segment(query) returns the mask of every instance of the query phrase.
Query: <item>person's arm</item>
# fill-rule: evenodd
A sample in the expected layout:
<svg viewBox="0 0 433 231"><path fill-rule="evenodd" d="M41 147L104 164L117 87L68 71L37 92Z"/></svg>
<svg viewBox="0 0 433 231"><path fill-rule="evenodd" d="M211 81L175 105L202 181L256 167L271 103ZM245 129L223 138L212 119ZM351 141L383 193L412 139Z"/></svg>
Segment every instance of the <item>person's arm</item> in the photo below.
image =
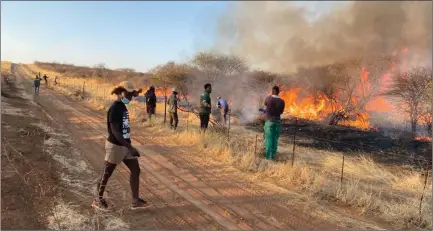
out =
<svg viewBox="0 0 433 231"><path fill-rule="evenodd" d="M285 106L285 102L286 101L282 100L282 107L280 113L281 114L285 113L284 112Z"/></svg>
<svg viewBox="0 0 433 231"><path fill-rule="evenodd" d="M205 95L203 98L203 105L206 107L211 108L211 104L207 102L211 102L210 97L208 96L206 97Z"/></svg>

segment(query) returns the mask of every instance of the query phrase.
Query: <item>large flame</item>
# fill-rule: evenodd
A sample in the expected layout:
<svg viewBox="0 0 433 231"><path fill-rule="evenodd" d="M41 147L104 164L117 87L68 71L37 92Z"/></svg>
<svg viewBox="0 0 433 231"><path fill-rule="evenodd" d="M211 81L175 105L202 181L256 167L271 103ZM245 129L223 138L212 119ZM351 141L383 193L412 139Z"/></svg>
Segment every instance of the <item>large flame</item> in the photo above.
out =
<svg viewBox="0 0 433 231"><path fill-rule="evenodd" d="M280 97L284 100L286 104L284 113L299 118L311 120L323 120L331 116L344 110L344 106L334 101L332 101L321 92L316 93L316 95L310 94L304 97L300 97L302 90L301 88L285 89L280 93ZM351 104L355 107L355 112L351 113L352 115L340 121L338 125L354 127L362 129L369 129L373 128L370 124L370 116L368 112L376 111L377 112L388 112L394 109L385 98L378 96L368 97L372 90L368 69L362 66L361 70L359 82L355 89L354 95L351 100ZM380 80L379 92L383 92L386 88L386 86L390 79L390 73L386 73ZM359 104L361 98L371 98L364 107ZM338 94L334 97L338 98Z"/></svg>

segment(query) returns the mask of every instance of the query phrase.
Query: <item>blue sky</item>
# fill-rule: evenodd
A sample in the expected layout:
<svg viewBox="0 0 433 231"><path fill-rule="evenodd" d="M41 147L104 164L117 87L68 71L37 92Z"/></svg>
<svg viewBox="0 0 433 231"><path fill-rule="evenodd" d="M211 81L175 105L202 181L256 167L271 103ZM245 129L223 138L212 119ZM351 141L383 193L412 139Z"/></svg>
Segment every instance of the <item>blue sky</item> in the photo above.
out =
<svg viewBox="0 0 433 231"><path fill-rule="evenodd" d="M228 2L193 1L187 2L170 1L162 2L130 1L132 2L83 1L75 2L63 1L25 2L21 1L9 2L1 1L1 59L16 62L31 63L36 60L66 62L78 65L93 65L99 63L104 63L111 68L129 67L141 71L145 71L154 66L171 60L180 61L185 60L190 57L198 50L202 50L212 44L213 30L217 17L227 6ZM313 7L317 4L304 2L309 7Z"/></svg>

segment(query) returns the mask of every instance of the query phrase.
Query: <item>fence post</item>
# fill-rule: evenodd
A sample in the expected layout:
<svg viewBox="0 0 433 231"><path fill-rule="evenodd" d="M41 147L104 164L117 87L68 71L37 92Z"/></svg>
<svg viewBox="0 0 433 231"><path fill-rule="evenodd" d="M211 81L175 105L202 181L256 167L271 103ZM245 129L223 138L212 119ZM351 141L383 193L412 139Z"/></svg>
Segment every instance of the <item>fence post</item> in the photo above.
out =
<svg viewBox="0 0 433 231"><path fill-rule="evenodd" d="M167 109L166 111L167 105L167 97L165 94L164 99L165 103L164 104L164 126L166 123L166 115Z"/></svg>
<svg viewBox="0 0 433 231"><path fill-rule="evenodd" d="M82 89L83 95L85 91L85 80L83 83Z"/></svg>
<svg viewBox="0 0 433 231"><path fill-rule="evenodd" d="M256 134L255 140L254 153L255 158L257 155L257 147L258 135Z"/></svg>
<svg viewBox="0 0 433 231"><path fill-rule="evenodd" d="M344 169L345 157L343 153L342 158L342 166L341 170L340 185L340 190L342 189L344 176Z"/></svg>
<svg viewBox="0 0 433 231"><path fill-rule="evenodd" d="M228 131L227 136L228 146L230 143L230 134L231 120L231 114L229 111L228 116L229 116Z"/></svg>
<svg viewBox="0 0 433 231"><path fill-rule="evenodd" d="M296 117L295 124L295 131L293 137L293 143L292 156L292 160L291 165L294 166L295 151L296 143L296 139L297 127L297 123L298 119Z"/></svg>
<svg viewBox="0 0 433 231"><path fill-rule="evenodd" d="M422 204L424 197L424 195L427 183L429 172L428 166L426 166L425 178L424 185L422 193L420 200L419 209L419 222L421 222L422 216Z"/></svg>
<svg viewBox="0 0 433 231"><path fill-rule="evenodd" d="M187 109L188 107L187 116L187 127L186 128L188 132L189 123L189 121L190 107L189 102L187 102Z"/></svg>

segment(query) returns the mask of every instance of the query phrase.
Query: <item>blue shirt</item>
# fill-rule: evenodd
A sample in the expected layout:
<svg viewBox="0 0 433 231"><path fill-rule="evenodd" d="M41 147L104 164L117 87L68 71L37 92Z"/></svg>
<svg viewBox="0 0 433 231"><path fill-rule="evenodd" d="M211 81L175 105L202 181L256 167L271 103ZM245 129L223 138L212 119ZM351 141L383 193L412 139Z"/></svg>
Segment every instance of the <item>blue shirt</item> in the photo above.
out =
<svg viewBox="0 0 433 231"><path fill-rule="evenodd" d="M228 106L227 101L223 99L219 99L218 102L218 106L219 104L221 108L228 108Z"/></svg>

